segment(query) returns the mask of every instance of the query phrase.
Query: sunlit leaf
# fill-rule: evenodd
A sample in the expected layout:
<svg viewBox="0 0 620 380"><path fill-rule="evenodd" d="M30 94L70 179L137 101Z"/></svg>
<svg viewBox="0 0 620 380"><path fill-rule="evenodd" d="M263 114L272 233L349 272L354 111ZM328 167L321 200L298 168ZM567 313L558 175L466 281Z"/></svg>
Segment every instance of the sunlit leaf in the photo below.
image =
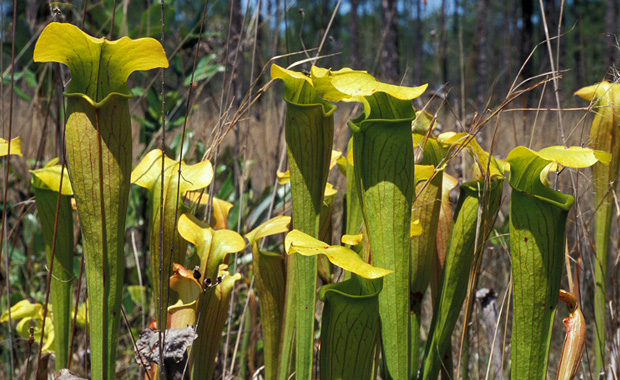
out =
<svg viewBox="0 0 620 380"><path fill-rule="evenodd" d="M180 162L181 175L179 180L179 162L171 159L167 155L164 159L164 173L165 181L179 181L180 185L180 189L181 195L188 191L194 191L209 186L213 178L213 169L211 163L207 160L194 165L190 165ZM161 181L161 173L162 151L158 149L154 149L147 154L136 168L132 171L131 182L145 188L152 190L155 185Z"/></svg>
<svg viewBox="0 0 620 380"><path fill-rule="evenodd" d="M52 160L43 168L29 171L33 174L33 186L44 189L49 189L53 191L58 192L60 188L60 182L62 165L57 165L58 158ZM62 176L62 195L73 195L73 191L66 166Z"/></svg>
<svg viewBox="0 0 620 380"><path fill-rule="evenodd" d="M20 137L16 137L12 139L11 138L10 154L13 155L17 155L21 157L22 156L21 149L21 139ZM0 138L0 157L5 156L7 156L9 152L9 144L7 140Z"/></svg>
<svg viewBox="0 0 620 380"><path fill-rule="evenodd" d="M15 330L21 338L28 339L31 335L30 327L33 326L33 336L36 342L40 341L41 337L44 312L43 305L37 303L33 304L29 300L25 299L18 302L10 308L12 322L18 321ZM46 316L45 333L42 350L44 352L54 352L55 334L53 320L53 314L51 306L48 306L48 311ZM7 323L9 312L5 311L0 317L0 323Z"/></svg>
<svg viewBox="0 0 620 380"><path fill-rule="evenodd" d="M419 218L418 220L412 221L411 226L410 234L410 238L415 238L413 237L419 236L423 234L423 228L421 224Z"/></svg>
<svg viewBox="0 0 620 380"><path fill-rule="evenodd" d="M290 171L288 171L282 172L278 170L276 174L277 176L279 186L280 185L284 185L288 183L290 183Z"/></svg>
<svg viewBox="0 0 620 380"><path fill-rule="evenodd" d="M492 178L504 178L504 169L493 156L490 157L491 161L489 164L489 153L483 150L473 135L465 133L445 132L437 137L437 141L446 147L459 146L466 147L471 153L478 165L479 173L486 173L488 166L489 170L489 176Z"/></svg>
<svg viewBox="0 0 620 380"><path fill-rule="evenodd" d="M313 66L311 71L312 75L312 80L317 90L325 100L337 102L340 101L359 101L363 98L374 94L377 92L383 92L401 100L411 100L416 98L423 94L428 85L424 85L417 87L407 87L388 84L381 82L365 71L354 70L347 68L335 71L328 69Z"/></svg>
<svg viewBox="0 0 620 380"><path fill-rule="evenodd" d="M86 34L76 26L66 23L53 22L47 25L41 34L35 46L34 57L34 62L58 62L67 65L71 71L72 79L66 92L66 96L81 96L95 107L99 107L107 97L115 94L130 97L131 93L127 84L127 80L130 74L136 71L148 70L161 67L168 67L168 61L162 46L157 40L150 38L145 38L133 40L127 37L112 41L102 38L95 38ZM93 82L93 72L97 74Z"/></svg>
<svg viewBox="0 0 620 380"><path fill-rule="evenodd" d="M361 244L363 240L363 236L362 234L352 235L348 235L346 234L342 236L341 240L343 244L347 244L351 246L355 246Z"/></svg>
<svg viewBox="0 0 620 380"><path fill-rule="evenodd" d="M541 149L537 153L537 155L544 159L556 162L563 166L573 168L582 168L589 167L598 162L608 165L611 160L611 153L576 146L567 147L561 146L552 146Z"/></svg>
<svg viewBox="0 0 620 380"><path fill-rule="evenodd" d="M599 102L602 101L608 104L620 104L620 86L616 83L611 83L607 81L603 81L592 85L584 87L574 93L574 95L578 96L588 101L595 101Z"/></svg>
<svg viewBox="0 0 620 380"><path fill-rule="evenodd" d="M211 226L215 229L225 229L229 228L228 219L231 210L234 206L233 204L224 200L214 197L212 204L212 219ZM210 198L206 192L188 191L185 195L190 202L197 203L201 205L208 205Z"/></svg>
<svg viewBox="0 0 620 380"><path fill-rule="evenodd" d="M286 236L285 243L287 254L291 254L298 253L305 256L315 256L321 254L327 256L332 263L348 271L369 279L374 279L383 277L393 272L393 271L375 267L363 261L355 251L341 246L331 246L302 232L297 230L293 230Z"/></svg>
<svg viewBox="0 0 620 380"><path fill-rule="evenodd" d="M273 218L262 224L247 234L246 235L246 239L250 242L251 246L261 239L265 237L290 231L290 227L291 217L287 216L278 216Z"/></svg>
<svg viewBox="0 0 620 380"><path fill-rule="evenodd" d="M28 299L23 299L12 306L10 310L11 312L11 319L16 320L22 319L27 317L34 318L43 318L43 306L37 303L33 304ZM4 311L0 317L0 322L4 323L8 322L9 311Z"/></svg>
<svg viewBox="0 0 620 380"><path fill-rule="evenodd" d="M197 253L200 259L200 268L201 276L200 281L204 281L207 277L213 280L216 278L219 265L223 263L228 254L241 251L245 248L246 244L244 238L234 231L225 229L217 230L212 229L209 225L199 220L195 216L185 213L179 219L178 226L178 230L181 236L186 240L196 246Z"/></svg>

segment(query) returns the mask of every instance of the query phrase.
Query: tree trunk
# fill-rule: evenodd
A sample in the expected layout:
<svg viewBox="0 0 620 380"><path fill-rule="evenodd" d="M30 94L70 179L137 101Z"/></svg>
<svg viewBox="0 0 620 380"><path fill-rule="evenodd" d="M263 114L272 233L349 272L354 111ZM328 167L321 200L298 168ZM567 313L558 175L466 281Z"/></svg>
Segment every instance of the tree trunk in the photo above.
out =
<svg viewBox="0 0 620 380"><path fill-rule="evenodd" d="M398 19L397 0L381 0L382 10L382 34L383 48L381 52L381 66L383 79L396 83L400 81L399 59L398 46L398 30L397 23Z"/></svg>
<svg viewBox="0 0 620 380"><path fill-rule="evenodd" d="M438 52L439 66L438 64L439 73L438 77L441 78L442 84L446 84L449 82L448 75L447 45L447 41L446 18L446 12L447 0L441 0L440 17L440 30L438 38Z"/></svg>
<svg viewBox="0 0 620 380"><path fill-rule="evenodd" d="M577 84L574 88L580 88L584 86L588 83L587 81L586 60L584 54L583 31L583 13L581 0L574 0L573 6L571 8L575 12L573 16L578 23L577 26L577 33L571 33L574 37L573 43L576 47L573 54L576 69L575 71Z"/></svg>
<svg viewBox="0 0 620 380"><path fill-rule="evenodd" d="M520 58L520 65L523 65L531 52L533 47L532 42L533 24L532 19L534 8L534 0L521 0L522 24L521 36L519 44ZM532 74L532 62L530 62L523 68L522 75L523 79L531 78Z"/></svg>
<svg viewBox="0 0 620 380"><path fill-rule="evenodd" d="M608 68L614 65L618 48L617 40L618 34L618 7L617 0L607 0L606 27L606 42L605 57Z"/></svg>
<svg viewBox="0 0 620 380"><path fill-rule="evenodd" d="M423 48L424 40L424 36L422 31L423 27L421 14L422 0L416 0L416 20L414 26L415 43L414 50L416 52L415 57L415 71L414 80L416 85L423 83L424 73L424 53Z"/></svg>
<svg viewBox="0 0 620 380"><path fill-rule="evenodd" d="M359 16L358 12L359 0L351 0L350 21L350 28L351 38L350 42L351 56L351 67L354 69L360 69L360 65L359 36Z"/></svg>
<svg viewBox="0 0 620 380"><path fill-rule="evenodd" d="M487 59L487 14L488 0L478 0L477 5L477 39L475 47L475 50L477 54L476 65L476 93L478 106L483 107L486 101L487 79L488 70Z"/></svg>
<svg viewBox="0 0 620 380"><path fill-rule="evenodd" d="M232 0L230 3L232 8L230 14L230 40L228 44L228 61L229 67L227 68L229 75L231 86L229 95L234 96L234 102L237 106L242 98L243 90L243 56L244 50L242 46L243 41L241 39L243 16L241 0Z"/></svg>

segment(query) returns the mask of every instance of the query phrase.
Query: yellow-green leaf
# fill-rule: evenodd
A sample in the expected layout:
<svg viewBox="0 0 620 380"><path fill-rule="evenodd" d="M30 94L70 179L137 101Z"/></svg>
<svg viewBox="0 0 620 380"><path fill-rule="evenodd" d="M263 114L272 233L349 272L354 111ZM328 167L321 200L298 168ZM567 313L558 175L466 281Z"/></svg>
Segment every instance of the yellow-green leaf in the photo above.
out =
<svg viewBox="0 0 620 380"><path fill-rule="evenodd" d="M291 216L277 216L273 218L262 224L247 234L245 235L250 244L251 245L263 238L269 236L287 232L290 230Z"/></svg>
<svg viewBox="0 0 620 380"><path fill-rule="evenodd" d="M213 178L213 169L210 161L206 160L193 165L188 165L182 161L180 163L181 169L180 184L179 188L182 196L186 192L201 189L208 186L211 182ZM154 149L148 153L139 164L132 172L131 177L131 182L142 187L152 190L159 180L160 181L161 173L162 151L158 149ZM164 159L164 175L166 181L178 181L179 161L176 161L166 156Z"/></svg>
<svg viewBox="0 0 620 380"><path fill-rule="evenodd" d="M425 111L421 110L416 112L416 117L413 122L412 129L414 133L425 134L430 129L431 129L436 122L433 115Z"/></svg>
<svg viewBox="0 0 620 380"><path fill-rule="evenodd" d="M416 184L421 181L430 179L434 174L435 172L435 167L432 165L415 165L415 180Z"/></svg>
<svg viewBox="0 0 620 380"><path fill-rule="evenodd" d="M215 229L226 229L229 227L228 222L228 217L234 205L231 203L221 199L214 197L212 204L212 216L211 227ZM210 198L206 192L192 191L188 191L185 195L190 202L197 203L201 205L208 205Z"/></svg>
<svg viewBox="0 0 620 380"><path fill-rule="evenodd" d="M370 96L377 92L383 92L391 96L401 100L412 100L422 95L428 86L427 84L416 87L409 87L393 85L380 82L366 71L353 70L349 68L345 68L335 71L328 69L313 66L311 70L312 81L317 91L325 100L332 101L346 101L344 102L359 101L366 96Z"/></svg>
<svg viewBox="0 0 620 380"><path fill-rule="evenodd" d="M284 100L293 104L313 104L322 105L325 113L330 115L335 111L335 107L323 101L315 92L312 81L309 77L302 73L286 69L274 64L271 69L271 75L273 79L280 79L284 82L285 88Z"/></svg>
<svg viewBox="0 0 620 380"><path fill-rule="evenodd" d="M179 219L178 226L178 230L181 236L186 240L196 246L200 262L201 282L208 278L216 278L218 267L222 264L228 254L241 251L245 248L245 241L242 236L235 232L228 229L214 230L207 224L199 220L191 214L184 213Z"/></svg>
<svg viewBox="0 0 620 380"><path fill-rule="evenodd" d="M89 36L76 26L66 23L53 22L48 25L41 34L35 46L34 57L34 62L58 62L66 65L71 69L72 79L66 92L66 96L81 96L96 107L100 106L108 96L115 94L127 97L132 96L126 81L129 75L135 71L152 69L161 67L168 68L168 61L163 47L157 40L150 38L132 39L125 37L115 41ZM98 73L97 82L93 83L92 73Z"/></svg>
<svg viewBox="0 0 620 380"><path fill-rule="evenodd" d="M361 244L363 240L363 235L361 234L352 235L344 234L346 235L342 235L341 241L344 245L345 244L352 246L355 246Z"/></svg>
<svg viewBox="0 0 620 380"><path fill-rule="evenodd" d="M22 157L21 148L21 137L16 137L11 139L10 154L15 155ZM9 155L9 144L7 140L0 138L0 157Z"/></svg>
<svg viewBox="0 0 620 380"><path fill-rule="evenodd" d="M573 168L585 168L594 165L597 161L607 165L611 162L611 154L607 152L576 146L567 147L563 146L553 146L544 148L537 152L537 155L544 159L556 162L563 166Z"/></svg>
<svg viewBox="0 0 620 380"><path fill-rule="evenodd" d="M38 303L33 304L29 300L25 299L18 302L11 307L11 319L16 320L22 319L27 317L34 318L43 318L43 306ZM4 323L8 322L8 318L9 312L5 311L0 317L0 322Z"/></svg>
<svg viewBox="0 0 620 380"><path fill-rule="evenodd" d="M188 270L183 266L175 262L173 268L174 273L170 278L169 284L170 288L179 294L179 299L185 304L190 303L197 300L199 295L202 293L202 287L193 275L193 272Z"/></svg>
<svg viewBox="0 0 620 380"><path fill-rule="evenodd" d="M168 307L168 315L167 320L169 329L176 329L185 328L189 326L195 326L196 322L197 312L197 308L198 302L194 301L187 304L180 300L173 305Z"/></svg>
<svg viewBox="0 0 620 380"><path fill-rule="evenodd" d="M304 256L316 256L320 254L325 255L333 264L338 266L345 270L352 272L365 278L372 279L383 277L393 272L393 271L375 267L363 261L355 251L341 246L331 246L298 230L293 230L285 237L285 245L287 254L299 253Z"/></svg>
<svg viewBox="0 0 620 380"><path fill-rule="evenodd" d="M271 68L271 75L273 79L280 79L285 82L290 81L298 82L296 81L304 81L312 85L312 80L306 75L300 72L293 71L274 64Z"/></svg>
<svg viewBox="0 0 620 380"><path fill-rule="evenodd" d="M422 235L423 231L423 226L422 228L419 218L418 220L412 221L411 225L410 234L410 238L411 238Z"/></svg>
<svg viewBox="0 0 620 380"><path fill-rule="evenodd" d="M276 174L277 176L279 186L280 185L284 185L288 183L290 183L290 171L288 170L284 172L277 170Z"/></svg>
<svg viewBox="0 0 620 380"><path fill-rule="evenodd" d="M48 163L45 167L30 171L33 175L32 185L38 188L47 189L57 192L60 190L60 182L62 165L58 165L59 158L55 158ZM61 194L70 196L73 195L73 191L68 173L65 166L62 176L62 189Z"/></svg>
<svg viewBox="0 0 620 380"><path fill-rule="evenodd" d="M467 147L478 164L479 173L486 173L488 165L490 172L489 174L491 178L504 178L503 166L499 164L495 158L489 155L478 143L473 135L466 133L445 132L437 137L437 141L445 147L458 146ZM489 156L492 162L489 165Z"/></svg>
<svg viewBox="0 0 620 380"><path fill-rule="evenodd" d="M19 336L27 340L30 336L30 326L33 325L33 336L38 343L41 338L41 329L43 318L43 305L37 303L33 304L29 300L25 299L20 301L11 307L11 319L18 322L15 329ZM47 312L45 327L45 337L43 341L43 347L41 348L44 353L50 352L54 352L55 333L53 321L53 312L50 304ZM4 323L8 322L8 310L0 316L0 322Z"/></svg>
<svg viewBox="0 0 620 380"><path fill-rule="evenodd" d="M616 83L611 83L607 81L602 81L602 82L592 85L584 87L574 93L574 95L578 96L588 101L599 100L605 100L606 103L611 104L615 103L616 104L620 103L620 85Z"/></svg>

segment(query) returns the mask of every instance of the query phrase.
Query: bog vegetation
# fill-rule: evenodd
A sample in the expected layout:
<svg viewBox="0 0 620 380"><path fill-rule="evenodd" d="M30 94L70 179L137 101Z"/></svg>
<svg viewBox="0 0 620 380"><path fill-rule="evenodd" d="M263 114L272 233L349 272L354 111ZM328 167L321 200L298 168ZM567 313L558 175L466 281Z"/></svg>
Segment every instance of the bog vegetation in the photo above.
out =
<svg viewBox="0 0 620 380"><path fill-rule="evenodd" d="M328 1L321 7L279 1L194 3L179 0L145 5L127 1L0 4L2 132L3 202L0 241L0 378L114 379L119 376L150 379L483 379L616 378L620 372L620 320L618 316L618 205L616 188L620 159L620 84L614 82L613 51L602 38L591 51L603 52L604 60L577 51L572 76L561 45L564 21L576 15L546 4L522 0L519 15L507 15L510 42L517 26L522 30L517 61L508 54L508 74L487 63L489 13L498 10L479 0L474 10L464 1L454 1L451 23L460 50L448 52L447 1L415 2L415 21L394 1ZM437 70L426 63L422 19L437 26ZM399 16L416 23L415 74L402 73L412 53L401 46L409 24L398 23ZM465 64L464 39L474 30L473 65ZM617 6L608 6L607 28L617 28ZM382 25L372 40L373 10L380 10ZM459 59L459 75L448 70L450 53ZM532 44L534 26L544 31L538 46ZM375 59L359 49L367 36ZM342 32L345 17L351 23L348 35ZM581 100L566 100L562 88ZM589 61L594 74L581 69ZM477 75L475 86L465 73Z"/></svg>

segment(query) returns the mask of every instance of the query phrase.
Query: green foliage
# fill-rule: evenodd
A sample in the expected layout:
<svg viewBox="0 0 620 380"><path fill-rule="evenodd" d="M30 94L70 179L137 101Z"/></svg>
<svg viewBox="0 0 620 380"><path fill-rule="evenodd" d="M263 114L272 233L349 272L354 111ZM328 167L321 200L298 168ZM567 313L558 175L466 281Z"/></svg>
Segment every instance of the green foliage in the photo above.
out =
<svg viewBox="0 0 620 380"><path fill-rule="evenodd" d="M53 16L79 25L85 13L82 30L111 37L97 39L68 24L50 23L34 46L44 8L25 14L25 2L18 5L16 65L9 63L11 22L0 23L2 86L12 86L11 70L16 68L14 95L45 114L43 141L26 165L38 168L51 151L63 152L62 124L65 120L68 176L53 164L34 171L33 189L20 185L26 178L22 161L8 169L5 228L2 252L9 252L9 265L0 275L12 284L0 301L11 304L16 332L23 340L0 349L2 361L25 352L32 325L37 341L42 335L46 269L53 269L42 351L56 353L56 369L72 364L68 355L74 276L80 268L80 253L85 252L90 338L78 333L72 349L90 344L93 379L138 375L138 364L124 365L135 352L119 325L122 304L134 337L154 315L161 330L196 326L198 337L186 354L188 373L197 380L221 375L247 377L254 371L268 379L312 379L417 378L421 340L426 339L420 379L435 379L448 358L464 299L475 288L488 237L499 251L510 227L514 286L511 377L541 379L547 376L552 326L562 270L571 197L551 189L549 172L556 172L556 189L564 167L593 167L597 256L595 262L596 371L605 365L607 270L614 187L618 170L616 84L602 82L575 93L594 104L590 147L551 147L535 152L519 147L504 161L485 152L488 134L476 141L483 114L474 115L472 126L437 136L437 130L453 121L440 110L434 116L411 105L428 86L408 87L382 83L365 71L311 67L308 73L271 66L272 78L284 81L285 129L290 171L279 176L281 187L254 187L252 182L271 167L250 155L262 132L253 125L277 124L279 110L262 77L267 57L301 49L323 46L317 56L326 68L350 60L374 73L383 59L379 2L357 2L358 32L353 36L353 2L346 2L331 18L334 2L283 4L270 1L238 7L239 1L208 3L208 27L198 35L204 4L183 0L166 0L163 6L146 2L52 3L65 13ZM512 15L513 4L491 4L484 10L495 16L481 24L477 1L439 8L398 9L398 28L406 33L421 33L420 40L400 45L399 64L411 66L401 81L439 76L451 83L462 76L462 103L473 87L498 74L492 92L500 93L507 79L499 73L514 71L512 59L481 61L480 53L497 47L499 39L483 41L479 24L490 32L508 28L508 39L522 29L522 15ZM586 57L580 49L604 33L599 23L581 21L604 18L602 1L574 3L563 22L581 20L562 40L569 53L561 62L582 59L591 70L570 70L565 83L580 81L602 66L601 48L593 47ZM352 132L344 158L331 150L349 136L333 132L338 110L331 102L360 102L363 110L347 122ZM116 35L160 37L162 27L171 61L162 89L153 74L127 80L132 71L169 66L163 46L151 38L113 40ZM510 220L494 226L501 204L504 176L511 172ZM423 299L430 282L435 300L430 331L420 327ZM246 78L256 79L248 98L270 97L263 113L245 107ZM21 140L0 140L0 155L21 155ZM456 173L462 183L454 221L449 191L459 182L447 173ZM464 148L472 154L473 170L450 162ZM74 190L81 238L76 248L70 197ZM547 54L539 47L524 71L547 64ZM542 21L534 16L532 41L542 37ZM342 203L343 180L329 170L337 163L346 180L346 194ZM29 66L34 47L35 60L68 65ZM37 214L22 200L34 192ZM24 373L19 369L0 367L0 376ZM162 150L156 149L164 121L167 129ZM219 140L234 130L236 147ZM468 41L478 39L487 45L467 51ZM79 308L78 326L87 320L85 303ZM9 314L3 309L1 334L4 338ZM341 226L343 246L331 244ZM478 74L478 63L487 61L489 73ZM490 143L492 148L505 143L499 133ZM53 93L68 83L64 100ZM145 157L132 173L130 168L135 157ZM323 307L316 310L317 282ZM580 360L573 358L570 371L573 377ZM44 141L56 132L56 147ZM456 36L466 52L456 53ZM168 158L180 156L195 166ZM473 366L481 369L485 355ZM353 58L355 44L362 55ZM315 51L305 50L309 62ZM278 56L279 63L294 56ZM443 126L432 125L439 116Z"/></svg>

